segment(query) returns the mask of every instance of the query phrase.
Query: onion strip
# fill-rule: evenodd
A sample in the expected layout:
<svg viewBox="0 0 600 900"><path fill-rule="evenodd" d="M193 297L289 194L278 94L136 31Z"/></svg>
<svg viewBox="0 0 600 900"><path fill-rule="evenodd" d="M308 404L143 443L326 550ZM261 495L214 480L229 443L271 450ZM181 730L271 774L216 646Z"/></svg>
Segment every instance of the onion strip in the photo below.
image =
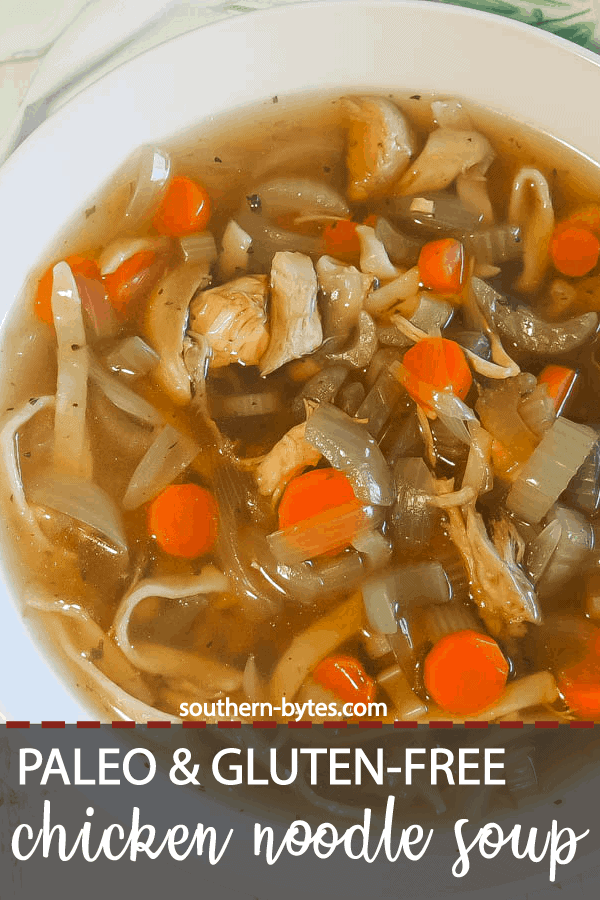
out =
<svg viewBox="0 0 600 900"><path fill-rule="evenodd" d="M193 440L169 425L165 425L160 431L133 473L123 499L123 507L127 510L135 509L147 501L152 499L191 464L200 451L199 447Z"/></svg>

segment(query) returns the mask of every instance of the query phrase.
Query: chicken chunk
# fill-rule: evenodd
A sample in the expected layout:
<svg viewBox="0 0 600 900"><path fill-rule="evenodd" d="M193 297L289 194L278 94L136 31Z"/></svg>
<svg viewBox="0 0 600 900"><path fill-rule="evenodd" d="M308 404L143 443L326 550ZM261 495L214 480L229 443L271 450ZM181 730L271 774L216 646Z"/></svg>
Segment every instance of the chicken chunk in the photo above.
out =
<svg viewBox="0 0 600 900"><path fill-rule="evenodd" d="M486 137L477 132L457 130L448 128L439 128L430 134L423 150L414 163L405 173L397 185L396 192L403 196L430 191L442 190L447 187L460 175L474 170L481 175L485 174L495 156L495 152Z"/></svg>
<svg viewBox="0 0 600 900"><path fill-rule="evenodd" d="M371 97L345 98L343 102L348 121L347 162L348 180L347 196L354 201L362 201L370 197L380 195L401 176L415 152L416 146L412 130L402 113L389 99Z"/></svg>
<svg viewBox="0 0 600 900"><path fill-rule="evenodd" d="M268 454L261 460L256 471L256 478L260 494L267 496L272 496L276 502L289 481L308 467L316 465L321 458L321 453L308 443L305 437L306 421L289 430L274 446Z"/></svg>
<svg viewBox="0 0 600 900"><path fill-rule="evenodd" d="M190 303L189 331L206 336L212 349L211 368L220 368L234 362L240 362L246 365L257 365L268 345L269 337L267 325L266 302L268 287L266 275L254 275L242 277L198 294Z"/></svg>
<svg viewBox="0 0 600 900"><path fill-rule="evenodd" d="M269 344L260 362L261 375L268 375L289 361L310 353L319 347L323 338L322 328L317 306L317 277L312 263L309 257L297 252L285 251L275 253L271 270L271 332Z"/></svg>
<svg viewBox="0 0 600 900"><path fill-rule="evenodd" d="M183 359L184 342L190 302L196 291L210 285L210 275L208 266L201 264L183 264L166 275L159 283L153 292L148 303L144 325L144 333L161 358L153 371L153 376L157 383L175 403L182 405L189 403L192 391L191 379Z"/></svg>

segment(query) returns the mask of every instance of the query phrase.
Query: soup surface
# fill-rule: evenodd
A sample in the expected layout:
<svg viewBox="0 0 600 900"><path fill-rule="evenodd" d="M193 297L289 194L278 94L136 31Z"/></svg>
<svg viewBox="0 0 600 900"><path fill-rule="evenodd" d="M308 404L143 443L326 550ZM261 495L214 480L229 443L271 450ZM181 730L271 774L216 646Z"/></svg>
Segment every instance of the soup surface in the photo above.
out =
<svg viewBox="0 0 600 900"><path fill-rule="evenodd" d="M306 718L471 719L600 718L600 572L595 544L600 491L598 315L600 308L600 183L597 168L545 136L443 96L357 96L280 101L214 123L166 148L144 147L85 209L36 272L5 331L2 443L6 556L31 621L95 709L140 720L185 715L191 704L203 704L201 718L287 718L281 700L306 704ZM227 698L238 706L232 714L217 705Z"/></svg>

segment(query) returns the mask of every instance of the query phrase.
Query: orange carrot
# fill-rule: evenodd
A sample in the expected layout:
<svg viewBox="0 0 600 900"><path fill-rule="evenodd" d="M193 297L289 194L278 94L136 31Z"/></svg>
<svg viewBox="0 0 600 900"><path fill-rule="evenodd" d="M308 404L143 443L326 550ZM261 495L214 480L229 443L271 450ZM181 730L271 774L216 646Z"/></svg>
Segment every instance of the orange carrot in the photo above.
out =
<svg viewBox="0 0 600 900"><path fill-rule="evenodd" d="M465 272L463 244L451 237L426 243L422 248L419 257L418 265L422 284L427 288L445 294L458 294L461 289Z"/></svg>
<svg viewBox="0 0 600 900"><path fill-rule="evenodd" d="M53 317L51 304L54 266L51 266L40 279L34 304L35 313L39 319L51 325L53 324ZM73 255L66 258L65 262L69 265L75 277L79 275L92 279L100 280L101 276L97 262L92 259L78 255Z"/></svg>
<svg viewBox="0 0 600 900"><path fill-rule="evenodd" d="M159 233L174 236L181 236L205 230L210 219L211 213L211 205L208 193L202 185L185 176L176 176L172 180L163 199L160 207L153 220L153 224Z"/></svg>
<svg viewBox="0 0 600 900"><path fill-rule="evenodd" d="M474 715L487 708L500 698L504 690L509 671L509 666L495 639L468 629L442 637L427 655L424 665L424 678L426 689L434 700L443 710L456 715Z"/></svg>
<svg viewBox="0 0 600 900"><path fill-rule="evenodd" d="M135 297L148 288L161 273L155 266L157 259L157 254L149 249L134 254L123 262L115 271L104 276L104 283L112 306L120 319L126 319L131 313L130 306Z"/></svg>
<svg viewBox="0 0 600 900"><path fill-rule="evenodd" d="M356 229L356 223L350 220L336 220L328 224L323 231L323 236L326 252L330 255L336 257L358 256L360 252L360 241Z"/></svg>
<svg viewBox="0 0 600 900"><path fill-rule="evenodd" d="M571 711L581 716L586 716L593 719L600 719L600 632L597 628L590 637L583 659L560 672L557 679L558 687Z"/></svg>
<svg viewBox="0 0 600 900"><path fill-rule="evenodd" d="M578 372L568 367L557 365L547 365L538 376L538 384L546 384L547 392L553 403L555 411L559 415L570 395L571 394L578 376Z"/></svg>
<svg viewBox="0 0 600 900"><path fill-rule="evenodd" d="M578 228L585 228L597 235L600 235L600 206L594 205L582 208L569 215L562 225L571 226Z"/></svg>
<svg viewBox="0 0 600 900"><path fill-rule="evenodd" d="M562 274L573 277L580 277L586 275L596 266L600 252L600 241L591 231L585 228L560 225L555 229L551 244L551 255L554 266Z"/></svg>
<svg viewBox="0 0 600 900"><path fill-rule="evenodd" d="M343 701L353 703L368 703L372 701L376 692L376 685L374 679L367 674L359 661L349 656L332 656L326 658L319 663L313 672L314 680L333 692Z"/></svg>
<svg viewBox="0 0 600 900"><path fill-rule="evenodd" d="M218 523L218 508L213 495L205 489L193 483L169 485L151 503L148 508L147 519L148 532L165 552L172 556L191 559L203 555L211 550L216 540Z"/></svg>
<svg viewBox="0 0 600 900"><path fill-rule="evenodd" d="M362 224L371 227L376 228L378 216L375 214L370 214L364 219Z"/></svg>
<svg viewBox="0 0 600 900"><path fill-rule="evenodd" d="M293 479L286 488L280 502L278 512L279 528L283 530L301 522L332 511L336 517L346 510L360 515L362 507L355 495L351 484L345 474L333 468L323 468L309 471ZM343 537L340 545L326 552L330 555L334 555L350 545L356 530L355 517L349 515L346 519L349 530L347 537ZM326 522L322 521L322 527L326 527Z"/></svg>
<svg viewBox="0 0 600 900"><path fill-rule="evenodd" d="M422 339L405 353L401 369L402 373L401 379L406 389L415 401L426 408L431 408L432 392L450 390L460 398L464 400L470 389L472 382L472 375L462 348L456 342L440 337Z"/></svg>

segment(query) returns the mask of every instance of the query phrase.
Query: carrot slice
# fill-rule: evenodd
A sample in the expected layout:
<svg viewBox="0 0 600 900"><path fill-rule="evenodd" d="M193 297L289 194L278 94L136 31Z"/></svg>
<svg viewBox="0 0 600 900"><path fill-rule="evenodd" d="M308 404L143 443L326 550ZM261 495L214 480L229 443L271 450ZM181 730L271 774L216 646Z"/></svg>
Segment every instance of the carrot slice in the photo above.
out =
<svg viewBox="0 0 600 900"><path fill-rule="evenodd" d="M573 389L578 376L578 372L568 367L557 365L547 365L538 376L538 384L546 384L547 392L553 403L555 410L559 415Z"/></svg>
<svg viewBox="0 0 600 900"><path fill-rule="evenodd" d="M424 668L424 679L427 690L437 704L447 712L458 715L472 715L482 711L498 700L504 691L509 671L509 666L495 639L468 629L445 636L436 643L425 659Z"/></svg>
<svg viewBox="0 0 600 900"><path fill-rule="evenodd" d="M375 214L370 214L364 219L362 224L371 227L375 228L377 224L378 216Z"/></svg>
<svg viewBox="0 0 600 900"><path fill-rule="evenodd" d="M566 218L563 224L566 226L572 226L578 228L585 228L597 235L600 235L600 206L596 205L590 205L590 206L579 209Z"/></svg>
<svg viewBox="0 0 600 900"><path fill-rule="evenodd" d="M551 244L551 255L554 266L560 273L572 277L580 277L586 275L596 266L600 252L600 241L589 229L562 225L555 229Z"/></svg>
<svg viewBox="0 0 600 900"><path fill-rule="evenodd" d="M445 294L456 294L460 292L465 274L464 255L464 249L462 243L452 238L447 238L426 243L422 248L419 257L418 266L422 284L427 288Z"/></svg>
<svg viewBox="0 0 600 900"><path fill-rule="evenodd" d="M319 663L313 672L314 680L333 692L343 701L354 703L368 703L372 701L376 692L376 685L374 679L367 674L358 660L349 656L332 656L326 658Z"/></svg>
<svg viewBox="0 0 600 900"><path fill-rule="evenodd" d="M472 385L472 375L462 348L456 342L440 337L422 339L406 352L403 359L403 385L416 402L428 409L431 405L432 392L450 390L463 401L467 395Z"/></svg>
<svg viewBox="0 0 600 900"><path fill-rule="evenodd" d="M51 305L54 264L45 273L39 281L34 306L35 314L40 320L52 325L53 321L52 307ZM101 276L97 262L92 259L78 255L71 255L65 259L72 271L74 276L82 276L92 279L100 280Z"/></svg>
<svg viewBox="0 0 600 900"><path fill-rule="evenodd" d="M147 520L148 532L165 552L172 556L191 559L203 555L211 550L216 540L218 523L218 509L213 494L192 482L168 486L151 503L148 508Z"/></svg>
<svg viewBox="0 0 600 900"><path fill-rule="evenodd" d="M103 280L112 306L118 317L122 320L128 317L131 313L130 307L135 297L151 286L152 282L161 274L155 267L157 255L153 250L145 250L134 254L123 262L114 272L105 275Z"/></svg>
<svg viewBox="0 0 600 900"><path fill-rule="evenodd" d="M337 257L358 256L360 253L360 242L358 234L356 230L356 223L350 220L338 220L328 224L323 231L323 236L326 252L332 256Z"/></svg>
<svg viewBox="0 0 600 900"><path fill-rule="evenodd" d="M333 510L336 518L347 507L348 512L356 511L356 516L360 518L362 507L355 495L351 484L345 474L333 468L324 468L309 471L293 479L286 488L282 496L278 510L279 529L284 529ZM341 536L340 545L325 551L324 555L335 555L351 544L352 539L355 535L358 518L351 516L340 518L348 528L348 536ZM325 520L321 525L325 527Z"/></svg>
<svg viewBox="0 0 600 900"><path fill-rule="evenodd" d="M208 193L202 185L185 176L176 176L171 181L160 207L153 220L154 226L159 233L178 237L196 232L200 232L206 229L211 215L211 205Z"/></svg>

